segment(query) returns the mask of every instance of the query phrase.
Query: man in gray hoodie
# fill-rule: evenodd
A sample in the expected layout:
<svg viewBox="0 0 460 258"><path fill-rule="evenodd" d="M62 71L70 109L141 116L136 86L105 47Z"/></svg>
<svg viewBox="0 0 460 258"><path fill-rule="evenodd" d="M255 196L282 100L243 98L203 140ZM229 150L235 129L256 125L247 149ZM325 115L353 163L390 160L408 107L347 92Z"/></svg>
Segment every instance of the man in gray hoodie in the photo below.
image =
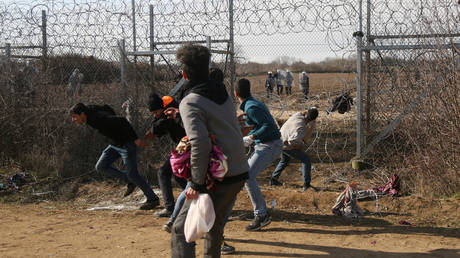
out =
<svg viewBox="0 0 460 258"><path fill-rule="evenodd" d="M205 237L204 252L204 257L220 257L226 213L236 198L237 193L241 190L248 176L248 164L243 143L241 131L238 122L234 105L225 88L224 84L209 79L209 71L210 51L205 47L197 45L184 45L177 51L176 55L183 71L183 76L188 81L179 94L178 98L182 99L179 108L186 133L191 143L191 186L186 191L186 200L172 228L171 245L171 257L195 257L195 243L186 243L184 229L185 220L192 200L198 198L199 193L209 193L213 203L216 217L212 228ZM228 170L222 182L216 181L216 187L214 191L207 190L206 183L206 176L210 159L211 143L210 134L214 135L216 144L222 148L223 153L227 156Z"/></svg>

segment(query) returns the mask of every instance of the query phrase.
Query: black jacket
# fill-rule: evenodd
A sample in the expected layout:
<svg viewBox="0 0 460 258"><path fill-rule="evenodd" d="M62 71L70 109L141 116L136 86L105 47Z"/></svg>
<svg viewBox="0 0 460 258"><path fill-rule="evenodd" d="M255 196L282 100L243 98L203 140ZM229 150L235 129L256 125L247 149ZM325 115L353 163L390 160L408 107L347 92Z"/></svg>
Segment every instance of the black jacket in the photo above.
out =
<svg viewBox="0 0 460 258"><path fill-rule="evenodd" d="M109 113L95 111L90 109L87 114L87 124L98 131L98 132L107 137L111 140L111 144L118 147L123 147L126 143L134 141L138 138L136 132L126 118L112 115L107 114Z"/></svg>
<svg viewBox="0 0 460 258"><path fill-rule="evenodd" d="M168 133L173 142L178 143L186 134L182 124L180 116L177 116L176 119L168 119L163 113L160 118L155 119L152 123L150 131L157 136L160 137ZM178 108L178 104L174 99L169 105L165 107L165 109L171 107Z"/></svg>

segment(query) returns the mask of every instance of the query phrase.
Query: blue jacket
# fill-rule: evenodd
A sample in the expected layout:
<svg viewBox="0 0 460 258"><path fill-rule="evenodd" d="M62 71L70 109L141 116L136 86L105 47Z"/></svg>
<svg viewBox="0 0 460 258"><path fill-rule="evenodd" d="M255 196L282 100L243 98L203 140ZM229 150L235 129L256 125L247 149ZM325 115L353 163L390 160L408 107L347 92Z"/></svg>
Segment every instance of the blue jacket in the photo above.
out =
<svg viewBox="0 0 460 258"><path fill-rule="evenodd" d="M247 119L246 124L254 126L252 130L249 133L249 135L253 135L255 140L255 144L267 142L280 139L281 135L273 118L265 104L261 102L250 96L244 100L240 106L240 109L244 111L247 115Z"/></svg>

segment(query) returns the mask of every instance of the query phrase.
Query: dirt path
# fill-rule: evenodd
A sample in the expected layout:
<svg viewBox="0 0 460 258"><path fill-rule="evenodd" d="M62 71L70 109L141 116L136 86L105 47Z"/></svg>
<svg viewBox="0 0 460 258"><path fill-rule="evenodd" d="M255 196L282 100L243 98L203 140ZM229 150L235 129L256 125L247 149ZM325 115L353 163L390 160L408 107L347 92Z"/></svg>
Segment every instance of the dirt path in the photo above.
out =
<svg viewBox="0 0 460 258"><path fill-rule="evenodd" d="M170 234L161 230L161 226L165 223L166 219L155 218L151 212L137 211L91 211L81 208L74 208L57 203L43 203L35 205L16 205L0 204L0 226L1 230L0 247L0 256L7 257L170 257ZM363 218L357 223L351 223L344 220L335 221L331 215L300 214L290 213L287 220L275 219L283 215L281 211L274 216L274 221L261 232L247 232L243 230L248 221L236 220L229 222L225 234L227 240L238 249L232 257L460 257L460 229L428 227L410 227L395 225L378 218ZM202 254L203 244L201 240L197 244L197 254Z"/></svg>

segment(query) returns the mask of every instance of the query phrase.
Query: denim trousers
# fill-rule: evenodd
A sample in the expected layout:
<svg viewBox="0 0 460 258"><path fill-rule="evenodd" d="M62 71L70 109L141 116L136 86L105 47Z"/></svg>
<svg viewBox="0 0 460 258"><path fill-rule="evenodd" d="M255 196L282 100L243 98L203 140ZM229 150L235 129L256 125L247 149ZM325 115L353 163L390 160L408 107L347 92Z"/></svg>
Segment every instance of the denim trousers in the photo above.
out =
<svg viewBox="0 0 460 258"><path fill-rule="evenodd" d="M204 258L216 258L221 257L221 244L223 240L223 231L224 229L226 216L229 208L234 202L238 193L243 188L244 181L223 184L218 182L216 186L216 191L209 193L213 203L215 214L215 221L210 231L205 235L204 246ZM195 242L187 243L185 239L184 226L188 211L192 200L186 200L176 220L173 225L171 233L171 257L176 258L192 258L196 257L195 250Z"/></svg>
<svg viewBox="0 0 460 258"><path fill-rule="evenodd" d="M305 152L301 150L293 149L289 150L283 150L281 156L281 158L275 170L272 175L273 179L274 178L278 180L282 172L288 165L291 158L293 158L301 161L302 165L301 171L302 171L303 182L304 186L309 186L311 181L311 163L309 155Z"/></svg>
<svg viewBox="0 0 460 258"><path fill-rule="evenodd" d="M161 167L158 172L158 178L160 189L161 189L164 202L164 205L166 209L171 211L173 210L175 206L174 202L174 198L171 179L174 177L176 181L180 186L183 190L188 182L183 178L179 178L174 175L171 166L169 158L168 158Z"/></svg>
<svg viewBox="0 0 460 258"><path fill-rule="evenodd" d="M139 174L137 166L137 147L134 142L129 142L122 147L118 147L110 145L103 151L100 157L95 166L96 170L106 172L126 182L132 182L141 189L148 200L154 200L159 198L153 191L150 186L140 174ZM126 171L122 171L112 166L112 163L116 161L116 160L121 157L125 166Z"/></svg>
<svg viewBox="0 0 460 258"><path fill-rule="evenodd" d="M308 97L309 90L308 86L307 88L302 89L302 91L304 95L304 97Z"/></svg>
<svg viewBox="0 0 460 258"><path fill-rule="evenodd" d="M185 194L186 190L190 187L191 183L189 182L188 182L183 190L178 197L174 207L174 209L169 219L169 221L174 223L186 199L186 195Z"/></svg>
<svg viewBox="0 0 460 258"><path fill-rule="evenodd" d="M254 215L264 217L267 212L267 208L265 200L260 189L259 185L257 181L257 176L272 162L278 157L282 151L282 141L279 139L269 142L256 144L254 148L255 149L248 161L249 165L249 178L246 182L246 187L254 209Z"/></svg>

